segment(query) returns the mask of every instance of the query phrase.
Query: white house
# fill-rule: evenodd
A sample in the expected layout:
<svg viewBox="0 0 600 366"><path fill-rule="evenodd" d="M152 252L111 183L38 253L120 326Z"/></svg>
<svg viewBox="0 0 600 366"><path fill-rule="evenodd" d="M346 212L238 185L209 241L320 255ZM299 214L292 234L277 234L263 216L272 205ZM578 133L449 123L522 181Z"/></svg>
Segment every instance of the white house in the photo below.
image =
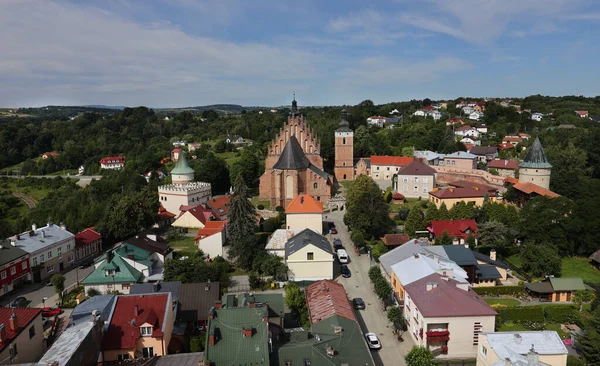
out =
<svg viewBox="0 0 600 366"><path fill-rule="evenodd" d="M323 236L310 229L303 230L286 242L285 247L285 261L289 269L288 276L291 281L304 281L302 280L314 281L326 279L333 279L333 267L334 257L332 247L329 241Z"/></svg>
<svg viewBox="0 0 600 366"><path fill-rule="evenodd" d="M466 125L460 127L455 129L454 133L456 137L465 137L469 136L470 137L474 137L478 138L480 135L480 133L476 128Z"/></svg>
<svg viewBox="0 0 600 366"><path fill-rule="evenodd" d="M219 256L224 257L223 249L226 239L225 231L226 221L209 221L203 228L199 229L197 235L194 239L195 243L202 252L209 258L213 259Z"/></svg>
<svg viewBox="0 0 600 366"><path fill-rule="evenodd" d="M531 119L535 121L542 121L544 114L540 113L534 113L531 115Z"/></svg>
<svg viewBox="0 0 600 366"><path fill-rule="evenodd" d="M391 115L396 115L401 114L399 113L401 112L396 109L395 109L390 112L388 113Z"/></svg>
<svg viewBox="0 0 600 366"><path fill-rule="evenodd" d="M413 116L421 116L423 117L427 115L427 112L424 110L418 109L420 110L416 110L413 114Z"/></svg>
<svg viewBox="0 0 600 366"><path fill-rule="evenodd" d="M472 136L466 136L461 139L460 142L466 145L468 144L471 145L475 146L479 146L481 145L481 141L477 138Z"/></svg>
<svg viewBox="0 0 600 366"><path fill-rule="evenodd" d="M480 111L475 111L469 114L469 119L474 120L479 120L479 119L484 117L484 113Z"/></svg>
<svg viewBox="0 0 600 366"><path fill-rule="evenodd" d="M437 120L441 119L442 115L442 113L437 110L432 110L427 114L435 120Z"/></svg>
<svg viewBox="0 0 600 366"><path fill-rule="evenodd" d="M569 353L563 341L556 331L545 331L492 332L480 334L480 345L477 357L476 366L509 365L542 365L563 366L567 366L567 357Z"/></svg>
<svg viewBox="0 0 600 366"><path fill-rule="evenodd" d="M466 106L462 108L463 113L466 115L470 115L474 110L475 109L471 106Z"/></svg>
<svg viewBox="0 0 600 366"><path fill-rule="evenodd" d="M370 126L376 126L380 128L382 128L384 124L387 120L387 118L383 116L372 116L368 118L367 119L367 124Z"/></svg>
<svg viewBox="0 0 600 366"><path fill-rule="evenodd" d="M101 168L102 169L112 169L117 170L122 169L125 165L125 156L108 156L110 157L105 157L100 160Z"/></svg>
<svg viewBox="0 0 600 366"><path fill-rule="evenodd" d="M174 147L184 147L186 146L186 142L184 141L176 141L172 143Z"/></svg>
<svg viewBox="0 0 600 366"><path fill-rule="evenodd" d="M323 233L323 208L322 204L309 194L300 194L289 204L285 212L286 214L286 228L289 230L302 230L307 228L319 233Z"/></svg>

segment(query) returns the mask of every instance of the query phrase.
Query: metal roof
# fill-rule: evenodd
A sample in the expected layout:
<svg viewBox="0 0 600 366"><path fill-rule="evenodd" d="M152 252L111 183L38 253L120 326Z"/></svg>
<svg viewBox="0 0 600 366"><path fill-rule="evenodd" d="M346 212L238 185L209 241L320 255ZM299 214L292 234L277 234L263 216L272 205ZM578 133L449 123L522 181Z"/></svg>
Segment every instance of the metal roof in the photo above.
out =
<svg viewBox="0 0 600 366"><path fill-rule="evenodd" d="M489 279L498 279L502 277L495 266L490 264L478 264L477 267L477 278L486 280Z"/></svg>
<svg viewBox="0 0 600 366"><path fill-rule="evenodd" d="M581 278L579 277L572 277L570 278L550 278L550 282L554 291L566 291L587 290Z"/></svg>
<svg viewBox="0 0 600 366"><path fill-rule="evenodd" d="M285 248L286 253L285 257L286 259L291 255L308 245L312 245L330 254L334 254L333 253L331 245L327 239L323 236L310 229L304 229L294 236L286 243Z"/></svg>
<svg viewBox="0 0 600 366"><path fill-rule="evenodd" d="M540 355L565 355L569 352L560 337L556 331L519 331L517 332L503 332L481 333L487 337L487 341L500 360L510 359L513 362L525 361L526 366L528 361L522 359L532 348Z"/></svg>
<svg viewBox="0 0 600 366"><path fill-rule="evenodd" d="M176 164L174 168L171 172L171 174L183 175L188 174L194 174L194 170L190 167L185 156L185 153L180 153L177 160Z"/></svg>
<svg viewBox="0 0 600 366"><path fill-rule="evenodd" d="M287 170L293 170L304 169L308 168L311 164L303 151L301 146L295 136L291 136L286 144L284 149L280 155L279 159L273 167L274 169Z"/></svg>
<svg viewBox="0 0 600 366"><path fill-rule="evenodd" d="M59 226L49 222L47 226L30 231L25 232L19 235L19 240L16 235L9 239L16 241L16 247L21 249L27 252L32 253L45 249L57 243L72 239L74 243L74 235L65 229L63 229Z"/></svg>
<svg viewBox="0 0 600 366"><path fill-rule="evenodd" d="M14 246L7 242L2 242L0 246L0 266L4 265L17 259L24 256L26 256L29 254L27 252L21 249Z"/></svg>
<svg viewBox="0 0 600 366"><path fill-rule="evenodd" d="M88 322L90 318L93 311L96 310L100 311L100 319L104 321L108 321L112 307L116 298L116 295L96 295L81 303L74 308L72 312L70 317L72 322L77 323L80 319L83 321Z"/></svg>
<svg viewBox="0 0 600 366"><path fill-rule="evenodd" d="M552 165L548 161L545 154L544 150L538 137L536 137L535 141L528 151L526 157L523 162L519 165L520 167L538 169L551 169Z"/></svg>

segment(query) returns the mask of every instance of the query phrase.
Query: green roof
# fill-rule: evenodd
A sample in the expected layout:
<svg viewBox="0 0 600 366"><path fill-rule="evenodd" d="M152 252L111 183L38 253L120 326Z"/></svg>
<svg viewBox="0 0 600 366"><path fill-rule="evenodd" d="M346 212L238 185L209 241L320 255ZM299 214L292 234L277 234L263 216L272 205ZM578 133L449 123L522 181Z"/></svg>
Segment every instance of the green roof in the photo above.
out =
<svg viewBox="0 0 600 366"><path fill-rule="evenodd" d="M132 255L134 261L145 265L148 267L152 267L153 263L152 261L148 259L151 255L151 252L150 252L126 242L125 242L115 250L114 253L121 257L126 258Z"/></svg>
<svg viewBox="0 0 600 366"><path fill-rule="evenodd" d="M20 257L29 255L27 254L29 253L25 251L12 245L8 242L0 242L2 249L0 249L0 266L10 262Z"/></svg>
<svg viewBox="0 0 600 366"><path fill-rule="evenodd" d="M285 304L283 294L279 293L264 293L252 294L245 293L241 294L226 294L222 299L224 307L231 308L235 308L248 307L249 302L260 303L268 305L269 317L275 317L277 316L282 317L285 312Z"/></svg>
<svg viewBox="0 0 600 366"><path fill-rule="evenodd" d="M301 331L286 332L285 341L275 344L275 350L272 355L272 365L278 365L285 366L287 361L294 365L304 365L308 360L313 365L375 365L368 348L362 332L357 322L340 316L334 316L320 322L313 324L311 332ZM327 355L327 346L332 347L335 353L332 357ZM337 327L341 330L338 334L334 334Z"/></svg>
<svg viewBox="0 0 600 366"><path fill-rule="evenodd" d="M573 277L571 278L550 278L550 282L554 291L566 291L585 290L586 288L581 278L577 277Z"/></svg>
<svg viewBox="0 0 600 366"><path fill-rule="evenodd" d="M137 282L142 277L142 273L129 264L119 256L116 254L108 264L105 259L90 275L88 275L81 283L85 285L115 283L132 283ZM114 281L112 276L106 276L106 270L115 269Z"/></svg>
<svg viewBox="0 0 600 366"><path fill-rule="evenodd" d="M268 323L264 319L268 316L266 307L259 308L226 308L213 310L214 318L208 320L208 334L206 338L205 364L217 366L228 366L232 365L239 366L251 365L256 366L262 365L269 366L269 340ZM249 337L242 334L242 329L252 329L253 334ZM210 345L210 335L215 337L215 345Z"/></svg>
<svg viewBox="0 0 600 366"><path fill-rule="evenodd" d="M190 167L185 156L185 154L182 150L179 154L175 167L171 172L171 174L185 175L186 174L194 174L194 170Z"/></svg>

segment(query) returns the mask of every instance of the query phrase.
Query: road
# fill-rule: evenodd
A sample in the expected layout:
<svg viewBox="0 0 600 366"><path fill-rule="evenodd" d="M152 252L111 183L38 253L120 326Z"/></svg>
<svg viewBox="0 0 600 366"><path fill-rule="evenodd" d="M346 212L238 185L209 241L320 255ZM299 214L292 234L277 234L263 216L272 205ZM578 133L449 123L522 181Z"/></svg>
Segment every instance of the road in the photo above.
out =
<svg viewBox="0 0 600 366"><path fill-rule="evenodd" d="M0 177L12 178L16 179L33 178L55 178L59 177L64 178L68 178L78 180L85 180L102 179L103 175L26 175L28 176L20 175L0 175Z"/></svg>
<svg viewBox="0 0 600 366"><path fill-rule="evenodd" d="M30 197L24 194L20 193L13 193L14 196L20 199L26 203L26 204L30 209L36 207L36 202Z"/></svg>
<svg viewBox="0 0 600 366"><path fill-rule="evenodd" d="M29 307L35 308L36 307L51 306L55 306L58 301L58 297L53 286L45 286L45 284L37 284L30 284L12 292L6 297L0 300L0 304L4 307L8 306L13 300L20 296L26 297L30 302ZM65 277L65 290L73 287L79 278L79 282L92 272L94 268L92 265L84 269L75 269L62 273ZM43 301L43 297L47 297L47 300Z"/></svg>
<svg viewBox="0 0 600 366"><path fill-rule="evenodd" d="M363 255L359 256L354 252L349 233L343 223L343 216L346 211L335 211L327 214L327 220L335 223L338 234L333 236L341 239L350 257L350 262L348 266L352 273L350 278L337 277L337 281L344 285L350 299L357 297L362 298L366 304L366 309L359 312L359 321L364 333L368 332L372 332L377 334L382 344L382 350L372 352L376 365L405 365L404 356L412 347L413 343L409 335L405 334L404 342L399 342L392 333L392 328L387 319L387 312L382 311L381 301L376 296L373 291L371 282L368 277L368 271L371 265L368 255Z"/></svg>

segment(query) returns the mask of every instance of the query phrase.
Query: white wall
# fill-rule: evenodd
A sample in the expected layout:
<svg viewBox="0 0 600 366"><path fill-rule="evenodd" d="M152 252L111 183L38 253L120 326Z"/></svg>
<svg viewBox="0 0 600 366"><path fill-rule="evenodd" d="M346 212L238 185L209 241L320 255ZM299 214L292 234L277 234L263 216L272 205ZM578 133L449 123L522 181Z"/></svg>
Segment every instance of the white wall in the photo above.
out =
<svg viewBox="0 0 600 366"><path fill-rule="evenodd" d="M205 255L210 255L210 258L215 258L218 256L223 256L223 251L224 237L222 232L220 232L209 236L199 240L199 244L198 246L200 250L202 250Z"/></svg>
<svg viewBox="0 0 600 366"><path fill-rule="evenodd" d="M411 175L398 175L397 178L397 192L409 198L416 198L420 197L423 199L428 199L429 195L429 192L431 192L435 186L435 175L428 176L424 176L420 175L419 176ZM417 187L417 191L415 193L415 187ZM415 182L415 178L419 179ZM407 182L404 182L406 178Z"/></svg>
<svg viewBox="0 0 600 366"><path fill-rule="evenodd" d="M303 230L307 228L312 230L322 235L323 229L323 216L321 213L311 214L304 214L298 213L296 214L286 214L286 229L291 230Z"/></svg>
<svg viewBox="0 0 600 366"><path fill-rule="evenodd" d="M286 262L288 266L290 279L297 281L302 280L310 280L333 279L333 255L322 250L311 244L306 246L289 257ZM313 252L313 260L307 260L307 253Z"/></svg>

